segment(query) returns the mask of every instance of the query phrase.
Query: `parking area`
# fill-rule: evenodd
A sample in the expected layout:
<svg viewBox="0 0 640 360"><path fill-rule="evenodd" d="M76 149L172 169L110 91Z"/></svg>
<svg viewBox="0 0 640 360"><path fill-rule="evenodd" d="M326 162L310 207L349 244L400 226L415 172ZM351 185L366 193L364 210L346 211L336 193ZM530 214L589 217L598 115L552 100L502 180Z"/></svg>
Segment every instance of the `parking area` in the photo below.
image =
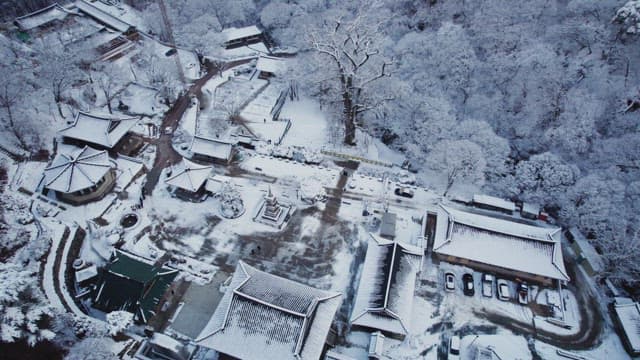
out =
<svg viewBox="0 0 640 360"><path fill-rule="evenodd" d="M509 279L490 273L485 273L463 266L441 262L438 266L436 283L438 291L444 295L443 302L453 304L458 310L462 307L471 312L487 319L509 319L532 329L542 328L551 331L567 335L578 331L580 319L574 295L566 289L561 292L556 288Z"/></svg>
<svg viewBox="0 0 640 360"><path fill-rule="evenodd" d="M475 271L469 268L443 263L440 269L442 288L445 292L476 298L495 299L505 302L510 302L517 303L524 306L528 305L535 300L541 287L536 284L531 284L524 281L511 280L492 273Z"/></svg>

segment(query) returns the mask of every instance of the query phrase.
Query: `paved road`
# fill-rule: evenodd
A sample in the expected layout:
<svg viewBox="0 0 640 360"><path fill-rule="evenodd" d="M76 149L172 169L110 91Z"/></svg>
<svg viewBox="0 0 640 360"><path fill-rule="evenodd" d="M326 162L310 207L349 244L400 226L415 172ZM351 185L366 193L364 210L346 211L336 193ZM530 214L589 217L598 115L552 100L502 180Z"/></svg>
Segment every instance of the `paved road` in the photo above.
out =
<svg viewBox="0 0 640 360"><path fill-rule="evenodd" d="M160 130L161 134L159 139L146 139L151 143L156 145L156 157L152 168L147 175L147 180L144 189L144 195L150 195L157 184L162 170L168 166L178 163L182 157L172 148L172 135L164 134L165 128L171 128L171 134L175 131L181 118L191 103L191 97L202 97L201 89L211 78L217 75L222 71L252 61L250 59L227 62L222 68L218 69L212 66L208 66L206 75L195 82L186 93L179 97L166 114L164 118Z"/></svg>
<svg viewBox="0 0 640 360"><path fill-rule="evenodd" d="M589 349L596 345L603 330L603 317L596 299L588 289L587 281L584 276L577 268L576 262L572 260L565 262L568 271L572 280L569 284L568 287L576 297L581 318L579 331L574 335L561 335L549 332L534 326L530 323L525 323L488 311L485 313L478 313L477 315L516 332L532 334L535 338L547 343L566 350L584 350Z"/></svg>

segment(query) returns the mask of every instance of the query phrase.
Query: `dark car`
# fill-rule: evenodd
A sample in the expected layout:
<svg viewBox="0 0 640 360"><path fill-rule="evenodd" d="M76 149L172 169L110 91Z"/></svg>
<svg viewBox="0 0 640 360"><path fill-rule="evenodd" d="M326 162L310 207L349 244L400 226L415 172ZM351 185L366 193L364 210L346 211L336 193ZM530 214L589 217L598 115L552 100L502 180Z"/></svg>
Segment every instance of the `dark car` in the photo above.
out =
<svg viewBox="0 0 640 360"><path fill-rule="evenodd" d="M525 283L520 283L518 286L518 300L520 304L524 305L528 304L528 285Z"/></svg>
<svg viewBox="0 0 640 360"><path fill-rule="evenodd" d="M405 187L399 187L394 190L395 195L408 198L413 198L414 196L414 194L413 190L410 189Z"/></svg>
<svg viewBox="0 0 640 360"><path fill-rule="evenodd" d="M173 55L177 53L177 50L174 48L169 49L166 53L165 51L165 56L167 56L168 57Z"/></svg>
<svg viewBox="0 0 640 360"><path fill-rule="evenodd" d="M474 296L475 292L474 287L473 277L472 274L467 273L462 276L463 284L463 293L467 296Z"/></svg>

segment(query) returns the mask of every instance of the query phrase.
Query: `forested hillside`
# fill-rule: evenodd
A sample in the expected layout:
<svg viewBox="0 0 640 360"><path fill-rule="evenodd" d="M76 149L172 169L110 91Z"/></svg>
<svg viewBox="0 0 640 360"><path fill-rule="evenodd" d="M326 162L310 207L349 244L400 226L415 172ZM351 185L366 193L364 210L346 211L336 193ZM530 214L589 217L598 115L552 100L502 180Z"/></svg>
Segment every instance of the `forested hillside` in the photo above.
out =
<svg viewBox="0 0 640 360"><path fill-rule="evenodd" d="M187 46L201 46L187 34L259 22L279 45L294 45L300 50L298 68L293 71L304 89L322 99L338 124L345 121L341 75L352 74L359 85L357 99L362 107L351 113L355 123L407 155L423 171L455 172L453 185L469 182L484 185L486 192L514 199L539 202L565 225L578 225L611 260L612 277L639 279L638 199L640 195L639 169L640 137L637 130L640 117L640 45L637 33L638 3L619 1L530 1L516 5L507 1L413 1L344 2L314 1L238 1L222 6L214 6L208 1L170 1L177 33ZM356 57L370 54L365 65L350 68L349 57L333 58L330 51L344 52ZM149 18L154 19L155 4L149 5ZM352 34L360 44L346 41Z"/></svg>

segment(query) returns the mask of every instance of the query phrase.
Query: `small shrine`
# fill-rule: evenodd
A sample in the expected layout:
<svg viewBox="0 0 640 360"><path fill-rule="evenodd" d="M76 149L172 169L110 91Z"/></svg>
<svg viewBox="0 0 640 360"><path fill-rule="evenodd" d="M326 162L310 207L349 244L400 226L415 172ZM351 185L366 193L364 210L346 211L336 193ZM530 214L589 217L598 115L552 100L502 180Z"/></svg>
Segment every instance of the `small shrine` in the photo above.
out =
<svg viewBox="0 0 640 360"><path fill-rule="evenodd" d="M264 197L257 207L256 215L254 217L254 221L268 225L276 228L281 229L285 226L295 209L294 205L280 203L269 187L268 192Z"/></svg>

